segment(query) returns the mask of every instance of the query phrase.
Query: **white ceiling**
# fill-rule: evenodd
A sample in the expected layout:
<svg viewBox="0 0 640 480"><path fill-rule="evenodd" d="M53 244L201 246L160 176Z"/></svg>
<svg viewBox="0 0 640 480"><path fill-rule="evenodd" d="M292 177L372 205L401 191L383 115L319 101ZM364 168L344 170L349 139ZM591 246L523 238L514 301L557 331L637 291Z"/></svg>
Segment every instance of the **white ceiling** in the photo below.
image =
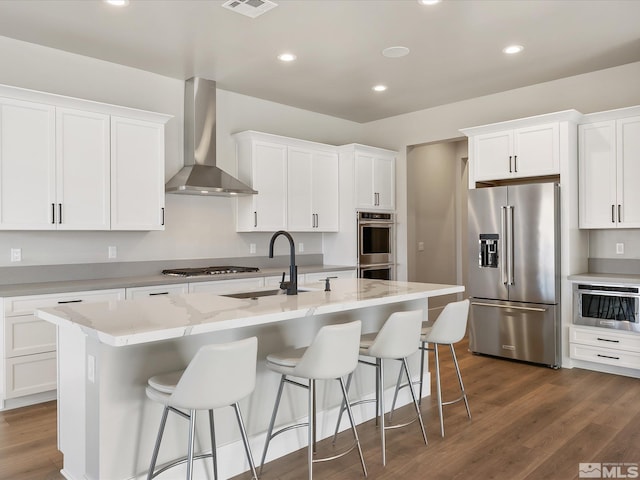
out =
<svg viewBox="0 0 640 480"><path fill-rule="evenodd" d="M446 0L432 7L419 5L416 0L275 0L279 6L254 20L223 8L220 0L130 0L129 6L116 9L99 0L0 0L0 35L118 63L180 79L198 76L216 80L219 88L359 122L364 122L640 60L640 0ZM381 55L383 48L402 45L412 52L404 58L386 58ZM508 57L500 50L513 42L526 47L519 56ZM275 57L285 50L294 52L299 59L291 64L282 64ZM381 82L390 88L384 93L373 92L370 87Z"/></svg>

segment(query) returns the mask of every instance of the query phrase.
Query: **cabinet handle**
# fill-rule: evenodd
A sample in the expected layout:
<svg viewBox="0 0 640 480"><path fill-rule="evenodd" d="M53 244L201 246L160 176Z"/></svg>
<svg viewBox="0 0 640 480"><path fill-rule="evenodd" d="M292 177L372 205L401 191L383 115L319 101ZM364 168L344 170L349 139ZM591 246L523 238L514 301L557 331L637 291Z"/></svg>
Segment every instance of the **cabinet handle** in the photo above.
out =
<svg viewBox="0 0 640 480"><path fill-rule="evenodd" d="M615 223L615 205L612 204L611 207L611 222L614 223Z"/></svg>
<svg viewBox="0 0 640 480"><path fill-rule="evenodd" d="M257 211L254 211L254 228L258 227L257 226Z"/></svg>
<svg viewBox="0 0 640 480"><path fill-rule="evenodd" d="M318 228L319 226L319 215L317 214L315 214L315 227Z"/></svg>
<svg viewBox="0 0 640 480"><path fill-rule="evenodd" d="M168 293L170 292L158 292L156 293L149 293L149 296L166 295L170 294Z"/></svg>
<svg viewBox="0 0 640 480"><path fill-rule="evenodd" d="M608 339L597 337L597 340L600 341L615 343L619 343L621 341L617 340Z"/></svg>
<svg viewBox="0 0 640 480"><path fill-rule="evenodd" d="M165 224L165 209L163 206L161 209L161 225L164 226Z"/></svg>
<svg viewBox="0 0 640 480"><path fill-rule="evenodd" d="M517 155L514 155L514 171L516 174L518 170L517 167Z"/></svg>
<svg viewBox="0 0 640 480"><path fill-rule="evenodd" d="M51 223L54 224L55 224L55 205L53 202L51 205L52 208L51 213Z"/></svg>
<svg viewBox="0 0 640 480"><path fill-rule="evenodd" d="M612 356L607 355L597 354L598 357L611 359L620 360L620 357Z"/></svg>
<svg viewBox="0 0 640 480"><path fill-rule="evenodd" d="M622 222L621 207L620 203L619 205L618 203L618 222Z"/></svg>
<svg viewBox="0 0 640 480"><path fill-rule="evenodd" d="M58 223L61 224L63 223L62 217L63 219L62 212L62 204L60 203L58 204L59 208L59 214Z"/></svg>
<svg viewBox="0 0 640 480"><path fill-rule="evenodd" d="M78 299L74 300L60 301L56 302L59 304L78 303L79 303L83 301L82 299Z"/></svg>
<svg viewBox="0 0 640 480"><path fill-rule="evenodd" d="M512 156L509 156L509 173L513 173L512 168Z"/></svg>

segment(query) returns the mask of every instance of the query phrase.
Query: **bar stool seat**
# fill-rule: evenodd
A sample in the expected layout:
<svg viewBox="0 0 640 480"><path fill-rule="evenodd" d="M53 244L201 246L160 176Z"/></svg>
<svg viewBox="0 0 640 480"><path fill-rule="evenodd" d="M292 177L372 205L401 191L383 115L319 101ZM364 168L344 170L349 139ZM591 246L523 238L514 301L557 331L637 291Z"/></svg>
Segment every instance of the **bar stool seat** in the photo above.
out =
<svg viewBox="0 0 640 480"><path fill-rule="evenodd" d="M386 466L386 454L385 431L389 429L401 428L413 423L415 419L408 423L385 426L384 387L383 360L390 359L401 361L401 373L405 371L407 378L411 378L408 365L407 358L418 350L418 344L420 339L423 314L422 309L404 312L395 312L391 314L379 332L362 335L359 344L359 352L361 356L367 356L376 358L375 363L360 359L359 363L376 367L376 400L363 400L352 402L352 406L372 401L376 401L376 415L379 421L382 451L382 464ZM411 383L410 390L425 445L428 443L418 403ZM339 415L334 436L335 441L345 406L343 401ZM347 385L348 390L353 374L349 374Z"/></svg>
<svg viewBox="0 0 640 480"><path fill-rule="evenodd" d="M186 479L193 479L193 460L212 457L214 479L218 479L214 418L214 409L233 405L253 478L258 479L239 406L238 401L250 394L255 389L257 350L257 337L252 337L244 340L222 344L207 345L200 348L185 370L160 374L149 378L146 393L148 398L163 405L164 408L147 478L149 480L177 465L187 463ZM175 413L189 421L188 451L187 456L175 460L155 471L156 464L169 411ZM196 417L197 410L208 410L210 434L212 447L211 453L195 455L194 448Z"/></svg>
<svg viewBox="0 0 640 480"><path fill-rule="evenodd" d="M348 402L347 392L342 378L356 369L358 358L358 345L361 329L361 321L355 321L350 323L325 326L321 328L309 347L285 350L267 355L266 364L269 369L281 374L281 379L261 461L260 472L263 468L270 443L273 438L283 432L300 427L308 427L308 446L307 450L308 470L308 479L312 479L313 463L330 460L343 456L357 448L365 478L367 473L358 435L350 408L348 412L355 443L345 451L330 457L313 459L315 439L315 381L334 379L339 381L344 401ZM274 426L285 383L308 389L308 421L284 427L274 433ZM289 377L305 378L309 383L301 383Z"/></svg>

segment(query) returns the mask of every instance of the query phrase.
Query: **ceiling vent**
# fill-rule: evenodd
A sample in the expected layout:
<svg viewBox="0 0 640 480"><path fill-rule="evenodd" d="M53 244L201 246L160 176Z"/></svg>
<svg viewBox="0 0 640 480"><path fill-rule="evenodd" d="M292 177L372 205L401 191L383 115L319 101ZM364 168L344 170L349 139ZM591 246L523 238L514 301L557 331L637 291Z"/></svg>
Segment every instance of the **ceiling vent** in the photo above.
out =
<svg viewBox="0 0 640 480"><path fill-rule="evenodd" d="M251 18L255 18L276 7L277 4L269 0L228 0L222 5L223 7Z"/></svg>

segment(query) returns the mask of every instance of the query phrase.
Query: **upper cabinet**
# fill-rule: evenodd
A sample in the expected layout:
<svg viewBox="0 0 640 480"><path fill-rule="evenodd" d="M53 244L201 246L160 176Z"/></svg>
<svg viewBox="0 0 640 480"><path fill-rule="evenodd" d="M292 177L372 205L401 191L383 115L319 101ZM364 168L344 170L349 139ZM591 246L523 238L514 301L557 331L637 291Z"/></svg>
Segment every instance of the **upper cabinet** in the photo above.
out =
<svg viewBox="0 0 640 480"><path fill-rule="evenodd" d="M486 182L546 176L556 176L561 174L563 127L571 123L574 127L581 115L575 109L566 111L460 130L469 137L470 188L475 188L475 182Z"/></svg>
<svg viewBox="0 0 640 480"><path fill-rule="evenodd" d="M237 231L267 231L271 232L282 229L293 231L338 231L338 157L335 147L284 137L251 131L235 134L238 168L238 176L240 180L252 186L259 193L249 196L239 196L237 200Z"/></svg>
<svg viewBox="0 0 640 480"><path fill-rule="evenodd" d="M579 125L579 228L640 228L640 191L637 187L637 180L640 176L640 116L624 116L633 113L640 113L640 109L626 109L587 116L588 120L604 119Z"/></svg>
<svg viewBox="0 0 640 480"><path fill-rule="evenodd" d="M164 125L170 116L4 86L0 86L0 230L158 230L164 228Z"/></svg>

